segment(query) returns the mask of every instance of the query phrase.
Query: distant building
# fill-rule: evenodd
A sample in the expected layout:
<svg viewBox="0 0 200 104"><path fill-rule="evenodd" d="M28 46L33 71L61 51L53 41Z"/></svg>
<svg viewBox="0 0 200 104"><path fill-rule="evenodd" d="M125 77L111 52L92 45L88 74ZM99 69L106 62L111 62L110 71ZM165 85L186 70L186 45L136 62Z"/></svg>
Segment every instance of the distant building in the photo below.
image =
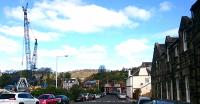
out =
<svg viewBox="0 0 200 104"><path fill-rule="evenodd" d="M75 78L72 78L63 82L63 88L68 90L74 86L72 85L79 85L79 81Z"/></svg>
<svg viewBox="0 0 200 104"><path fill-rule="evenodd" d="M125 90L126 88L125 84L121 83L106 83L104 86L104 92L106 92L108 94L120 93L124 93L127 91Z"/></svg>
<svg viewBox="0 0 200 104"><path fill-rule="evenodd" d="M99 70L98 68L98 73L102 73L106 72L106 69L105 65L100 65Z"/></svg>
<svg viewBox="0 0 200 104"><path fill-rule="evenodd" d="M98 82L97 84L98 80L88 80L90 81L85 81L84 83L84 87L87 88L91 88L97 86Z"/></svg>
<svg viewBox="0 0 200 104"><path fill-rule="evenodd" d="M141 95L144 95L150 93L151 89L151 74L150 76L151 69L151 62L143 62L142 65L134 70L132 74L130 69L128 72L128 77L126 81L126 87L127 87L126 89L127 95L129 98L133 98L133 94L135 90L140 89L141 91Z"/></svg>
<svg viewBox="0 0 200 104"><path fill-rule="evenodd" d="M0 78L2 75L2 73L0 69Z"/></svg>

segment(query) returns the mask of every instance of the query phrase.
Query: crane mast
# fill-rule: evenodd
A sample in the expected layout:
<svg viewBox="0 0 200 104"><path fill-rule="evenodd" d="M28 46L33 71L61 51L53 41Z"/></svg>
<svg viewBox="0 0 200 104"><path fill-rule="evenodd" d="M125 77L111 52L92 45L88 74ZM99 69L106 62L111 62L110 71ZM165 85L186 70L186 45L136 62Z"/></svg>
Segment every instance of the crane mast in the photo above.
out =
<svg viewBox="0 0 200 104"><path fill-rule="evenodd" d="M25 47L26 61L26 68L27 70L31 70L31 63L32 65L31 61L31 57L30 44L29 29L29 23L27 15L27 10L28 4L27 2L25 6L22 6L22 7L24 14L24 35Z"/></svg>
<svg viewBox="0 0 200 104"><path fill-rule="evenodd" d="M31 67L32 65L31 69L33 70L38 68L36 66L37 62L37 45L38 47L37 39L35 39L34 50L33 51L32 62Z"/></svg>
<svg viewBox="0 0 200 104"><path fill-rule="evenodd" d="M31 72L31 79L33 78L33 74L32 73L34 69L36 69L37 53L37 48L38 42L37 44L37 39L35 39L34 49L33 52L32 61L31 58L31 53L30 44L29 29L29 23L27 15L27 11L28 3L27 1L26 5L22 5L22 7L24 15L24 38L25 48L26 64L26 70L32 71ZM25 79L27 78L21 77L20 78L17 84L17 91L28 91L29 84L27 80Z"/></svg>

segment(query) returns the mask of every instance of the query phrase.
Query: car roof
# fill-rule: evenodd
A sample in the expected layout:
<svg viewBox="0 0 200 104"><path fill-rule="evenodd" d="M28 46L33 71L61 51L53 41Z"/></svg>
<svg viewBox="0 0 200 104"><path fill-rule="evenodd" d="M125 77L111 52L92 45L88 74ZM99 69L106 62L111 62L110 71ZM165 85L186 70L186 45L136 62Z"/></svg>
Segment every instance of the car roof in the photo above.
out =
<svg viewBox="0 0 200 104"><path fill-rule="evenodd" d="M28 92L11 92L9 93L1 93L4 94L31 94Z"/></svg>
<svg viewBox="0 0 200 104"><path fill-rule="evenodd" d="M150 97L140 96L139 99L152 99Z"/></svg>
<svg viewBox="0 0 200 104"><path fill-rule="evenodd" d="M51 94L41 94L44 95L53 95Z"/></svg>

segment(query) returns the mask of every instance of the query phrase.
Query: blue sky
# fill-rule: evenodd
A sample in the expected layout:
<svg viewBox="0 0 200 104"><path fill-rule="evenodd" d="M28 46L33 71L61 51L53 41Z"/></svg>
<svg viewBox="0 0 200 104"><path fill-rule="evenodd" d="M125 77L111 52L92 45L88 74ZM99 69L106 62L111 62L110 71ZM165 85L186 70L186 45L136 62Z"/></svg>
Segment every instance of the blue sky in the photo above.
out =
<svg viewBox="0 0 200 104"><path fill-rule="evenodd" d="M38 38L38 68L43 67L50 67L55 71L56 56L62 56L67 54L70 57L59 57L58 64L58 71L67 71L79 69L96 69L102 64L106 66L106 68L112 70L139 66L143 62L152 60L154 44L156 42L163 43L166 35L174 36L178 36L177 33L179 27L181 16L190 16L190 6L197 0L121 0L29 0L28 15L31 28L30 32L31 42L31 51L33 50L34 38ZM0 7L0 70L3 71L11 69L20 70L25 68L25 65L21 65L23 59L25 64L25 59L26 58L22 58L23 50L23 14L21 6L27 0L1 0Z"/></svg>

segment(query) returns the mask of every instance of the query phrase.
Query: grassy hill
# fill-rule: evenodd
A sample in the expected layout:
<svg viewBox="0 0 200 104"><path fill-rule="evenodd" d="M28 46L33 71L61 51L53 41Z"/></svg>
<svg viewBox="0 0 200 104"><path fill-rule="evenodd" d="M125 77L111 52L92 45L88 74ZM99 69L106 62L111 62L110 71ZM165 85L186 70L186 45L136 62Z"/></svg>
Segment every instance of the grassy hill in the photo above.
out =
<svg viewBox="0 0 200 104"><path fill-rule="evenodd" d="M98 72L97 69L83 69L85 70L81 70L69 71L70 74L71 72L71 77L74 78L80 78L80 79L84 78L84 79L92 75L92 74L96 74Z"/></svg>

